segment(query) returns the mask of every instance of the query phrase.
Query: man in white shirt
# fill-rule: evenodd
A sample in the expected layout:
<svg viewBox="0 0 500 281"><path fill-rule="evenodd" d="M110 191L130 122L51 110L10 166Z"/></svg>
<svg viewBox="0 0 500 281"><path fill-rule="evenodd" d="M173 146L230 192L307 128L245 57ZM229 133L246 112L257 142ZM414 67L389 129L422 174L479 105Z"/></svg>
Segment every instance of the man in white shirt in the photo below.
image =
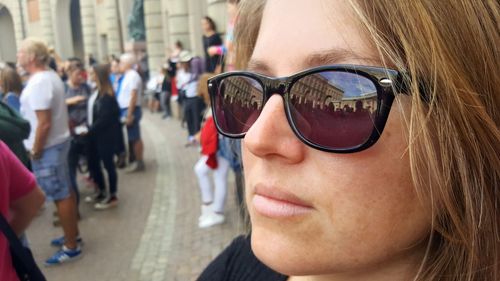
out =
<svg viewBox="0 0 500 281"><path fill-rule="evenodd" d="M143 86L141 77L133 67L136 63L134 55L127 53L120 56L120 70L123 75L119 92L117 94L118 103L122 112L122 116L126 121L129 143L135 159L127 171L128 172L141 171L145 169L143 158L143 152L144 148L140 132L140 125L139 123L142 116L141 101Z"/></svg>
<svg viewBox="0 0 500 281"><path fill-rule="evenodd" d="M80 257L82 253L79 244L82 238L78 238L79 232L77 222L77 216L75 200L71 188L68 166L68 159L69 141L68 114L64 96L64 87L63 83L57 74L47 66L50 59L48 48L44 43L30 39L26 39L22 43L17 55L18 63L30 76L21 96L21 113L30 123L32 129L29 137L25 142L26 148L31 151L32 167L38 182L46 194L47 198L52 199L55 203L64 234L64 236L55 239L50 243L55 246L60 246L61 250L57 252L44 263L48 265L57 265Z"/></svg>

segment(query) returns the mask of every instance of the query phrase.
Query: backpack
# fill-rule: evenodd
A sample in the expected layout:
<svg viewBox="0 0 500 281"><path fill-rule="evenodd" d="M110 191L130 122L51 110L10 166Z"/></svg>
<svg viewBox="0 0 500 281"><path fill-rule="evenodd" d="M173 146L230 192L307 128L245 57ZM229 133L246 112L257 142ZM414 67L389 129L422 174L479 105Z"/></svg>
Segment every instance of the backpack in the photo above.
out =
<svg viewBox="0 0 500 281"><path fill-rule="evenodd" d="M194 76L192 80L198 80L200 75L204 73L205 66L205 62L204 61L201 57L197 56L194 56L190 62L190 71Z"/></svg>

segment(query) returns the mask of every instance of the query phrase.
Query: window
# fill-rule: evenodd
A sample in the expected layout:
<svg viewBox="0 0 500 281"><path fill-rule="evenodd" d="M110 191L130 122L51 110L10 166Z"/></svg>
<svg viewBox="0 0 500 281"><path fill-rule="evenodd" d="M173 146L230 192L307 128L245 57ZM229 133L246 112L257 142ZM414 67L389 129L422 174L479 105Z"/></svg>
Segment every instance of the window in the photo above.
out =
<svg viewBox="0 0 500 281"><path fill-rule="evenodd" d="M40 13L39 4L39 0L29 0L27 1L28 7L28 16L29 22L35 22L40 20Z"/></svg>

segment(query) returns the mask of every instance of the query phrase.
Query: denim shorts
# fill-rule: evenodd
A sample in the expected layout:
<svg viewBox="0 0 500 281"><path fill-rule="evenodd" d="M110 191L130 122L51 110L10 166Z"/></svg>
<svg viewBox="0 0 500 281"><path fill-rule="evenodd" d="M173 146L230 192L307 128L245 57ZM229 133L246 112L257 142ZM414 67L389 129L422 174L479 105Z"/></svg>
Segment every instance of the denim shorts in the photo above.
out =
<svg viewBox="0 0 500 281"><path fill-rule="evenodd" d="M56 201L62 200L68 198L70 195L70 181L68 163L68 153L70 146L70 142L69 140L62 143L44 149L41 159L32 160L32 167L38 183L46 195L48 199Z"/></svg>
<svg viewBox="0 0 500 281"><path fill-rule="evenodd" d="M142 117L142 111L141 107L137 106L136 105L134 112L134 118L131 126L127 126L127 130L128 140L131 142L136 141L141 139L140 128L140 127L139 123ZM122 118L126 117L128 113L128 109L126 107L125 109L121 109L121 114Z"/></svg>
<svg viewBox="0 0 500 281"><path fill-rule="evenodd" d="M219 135L218 150L218 155L224 158L229 161L230 165L234 172L240 172L242 169L241 146L241 139L232 139Z"/></svg>

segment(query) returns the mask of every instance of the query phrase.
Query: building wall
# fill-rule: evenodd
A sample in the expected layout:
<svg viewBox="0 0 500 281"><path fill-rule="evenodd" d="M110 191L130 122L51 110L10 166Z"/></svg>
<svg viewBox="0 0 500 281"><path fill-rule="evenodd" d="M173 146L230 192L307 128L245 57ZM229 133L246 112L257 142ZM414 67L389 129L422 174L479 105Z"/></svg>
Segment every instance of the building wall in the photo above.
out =
<svg viewBox="0 0 500 281"><path fill-rule="evenodd" d="M96 18L94 4L97 2L93 0L80 0L80 8L82 25L82 29L84 49L84 53L88 54L92 54L96 59L100 59L100 55L98 51L98 35L96 29Z"/></svg>
<svg viewBox="0 0 500 281"><path fill-rule="evenodd" d="M2 40L0 40L0 60L2 59L6 61L14 62L16 59L16 43L14 23L12 15L10 11L7 7L0 6L0 34L2 34Z"/></svg>
<svg viewBox="0 0 500 281"><path fill-rule="evenodd" d="M73 45L71 25L70 16L70 6L71 0L50 0L50 4L45 8L50 8L51 23L50 27L50 32L53 37L53 46L59 55L64 59L75 56L74 51Z"/></svg>
<svg viewBox="0 0 500 281"><path fill-rule="evenodd" d="M16 53L16 49L24 37L24 33L26 29L23 25L25 21L22 21L23 16L21 12L24 8L19 6L19 1L15 0L0 0L0 7L5 10L2 12L5 13L1 20L6 21L0 23L0 32L5 35L2 39L2 45L0 51L0 61L11 61L16 57L12 55ZM11 36L14 35L14 38Z"/></svg>
<svg viewBox="0 0 500 281"><path fill-rule="evenodd" d="M144 44L148 51L150 69L157 70L164 62L164 58L175 41L180 40L184 45L186 49L190 50L196 55L203 56L202 41L202 33L200 23L202 17L208 15L214 19L218 26L219 32L225 32L226 14L225 0L144 0L144 9L147 40ZM72 0L0 0L0 5L6 6L12 16L15 36L17 45L26 37L37 37L43 40L50 46L54 47L56 51L63 59L74 55L75 49L71 38L70 4ZM133 0L79 0L80 8L84 54L93 54L96 59L102 60L112 54L118 55L131 44L128 34L128 16L133 4ZM38 13L38 18L29 18L34 13ZM33 12L35 5L38 10ZM18 7L20 2L23 7Z"/></svg>
<svg viewBox="0 0 500 281"><path fill-rule="evenodd" d="M148 53L148 63L151 70L155 71L159 69L163 64L162 59L164 56L165 43L163 39L162 16L161 0L144 0L145 25L146 29L146 37Z"/></svg>

